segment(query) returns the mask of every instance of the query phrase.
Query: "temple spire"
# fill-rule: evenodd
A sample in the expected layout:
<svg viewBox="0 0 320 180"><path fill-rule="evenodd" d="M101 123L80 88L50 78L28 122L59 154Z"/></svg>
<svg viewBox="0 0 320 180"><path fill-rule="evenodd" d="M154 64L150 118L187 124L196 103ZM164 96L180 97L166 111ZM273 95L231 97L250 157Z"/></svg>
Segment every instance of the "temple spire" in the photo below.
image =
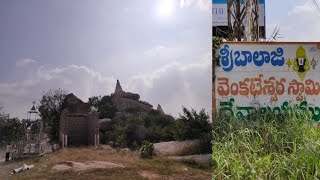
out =
<svg viewBox="0 0 320 180"><path fill-rule="evenodd" d="M117 80L116 88L115 89L115 93L122 92L123 92L122 88L120 84L119 80Z"/></svg>
<svg viewBox="0 0 320 180"><path fill-rule="evenodd" d="M164 115L165 114L160 104L158 104L157 109L160 113L160 114Z"/></svg>

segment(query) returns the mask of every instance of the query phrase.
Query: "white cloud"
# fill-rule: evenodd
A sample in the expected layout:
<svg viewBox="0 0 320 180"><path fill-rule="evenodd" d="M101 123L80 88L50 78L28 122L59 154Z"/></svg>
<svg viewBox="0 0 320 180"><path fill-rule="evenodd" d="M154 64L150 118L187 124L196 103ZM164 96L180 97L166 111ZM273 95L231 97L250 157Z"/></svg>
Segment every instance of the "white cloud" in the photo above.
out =
<svg viewBox="0 0 320 180"><path fill-rule="evenodd" d="M211 0L180 0L180 8L184 8L192 6L196 6L202 10L207 11L211 9L212 7Z"/></svg>
<svg viewBox="0 0 320 180"><path fill-rule="evenodd" d="M149 57L147 58L158 56L160 55L162 51L167 50L167 48L161 45L159 45L155 47L147 50L144 52L144 56Z"/></svg>
<svg viewBox="0 0 320 180"><path fill-rule="evenodd" d="M302 41L304 42L309 41L313 42L316 41L320 41L320 36L319 34L320 30L320 26L319 15L316 15L310 5L306 2L305 4L301 5L297 5L288 13L288 17L283 21L279 24L280 30L280 32L283 37L284 38L280 40L282 41Z"/></svg>
<svg viewBox="0 0 320 180"><path fill-rule="evenodd" d="M122 85L124 90L140 94L142 100L150 102L156 108L157 104L161 104L166 113L172 114L177 117L182 111L182 106L199 110L204 107L209 113L211 109L211 57L209 53L200 60L191 64L173 63L159 68L151 73L137 74L128 79L119 79ZM0 106L4 106L4 110L13 116L17 116L20 118L25 118L26 112L30 109L32 101L36 101L40 100L42 93L51 89L56 89L60 88L73 93L84 101L87 101L89 97L96 95L108 95L113 93L117 78L106 76L87 67L76 65L70 65L62 68L50 68L43 66L37 66L37 71L33 72L32 79L26 79L20 82L8 83L0 83Z"/></svg>
<svg viewBox="0 0 320 180"><path fill-rule="evenodd" d="M289 17L291 15L303 13L307 13L312 12L312 6L311 8L310 4L306 3L302 5L298 5L294 6L292 10L288 12Z"/></svg>
<svg viewBox="0 0 320 180"><path fill-rule="evenodd" d="M54 68L52 69L41 66L39 66L37 71L35 71L31 79L26 79L22 81L18 82L10 83L0 83L0 106L4 106L5 111L13 116L17 116L20 118L25 118L27 110L29 110L32 101L36 100L36 101L40 100L43 91L47 91L51 89L56 89L60 88L68 91L73 93L83 100L83 101L87 101L89 97L96 95L105 94L110 94L114 89L117 80L112 77L105 77L100 73L86 67L84 66L70 65L62 68ZM20 73L24 73L23 71Z"/></svg>
<svg viewBox="0 0 320 180"><path fill-rule="evenodd" d="M27 58L24 59L21 59L16 61L16 66L21 67L29 64L33 64L37 62L33 59Z"/></svg>
<svg viewBox="0 0 320 180"><path fill-rule="evenodd" d="M189 64L175 63L165 66L152 73L138 75L131 78L128 83L128 89L131 91L142 92L141 97L145 100L149 100L154 105L161 104L164 111L177 117L182 111L182 106L198 110L205 108L210 114L212 107L212 95L211 93L212 89L211 52L205 55L196 63Z"/></svg>

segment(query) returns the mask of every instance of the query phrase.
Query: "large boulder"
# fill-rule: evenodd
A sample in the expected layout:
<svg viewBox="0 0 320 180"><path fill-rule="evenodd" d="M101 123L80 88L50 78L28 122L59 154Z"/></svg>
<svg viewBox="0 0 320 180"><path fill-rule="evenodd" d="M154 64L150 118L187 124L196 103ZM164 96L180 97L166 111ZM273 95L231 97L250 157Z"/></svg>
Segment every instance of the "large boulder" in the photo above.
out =
<svg viewBox="0 0 320 180"><path fill-rule="evenodd" d="M147 102L139 100L140 99L140 95L135 93L127 92L123 91L121 86L119 80L117 80L115 91L111 96L113 104L114 104L119 112L129 112L135 110L133 111L142 112L148 112L151 108L152 110L152 105Z"/></svg>
<svg viewBox="0 0 320 180"><path fill-rule="evenodd" d="M96 169L103 169L122 168L126 168L123 165L109 162L99 161L93 161L79 162L71 161L67 161L56 165L52 167L52 170L59 171L65 171L69 170L78 171L86 171Z"/></svg>
<svg viewBox="0 0 320 180"><path fill-rule="evenodd" d="M157 109L161 115L165 115L165 114L160 104L158 104Z"/></svg>
<svg viewBox="0 0 320 180"><path fill-rule="evenodd" d="M105 150L112 151L114 151L114 148L112 146L108 145L101 145L101 148Z"/></svg>
<svg viewBox="0 0 320 180"><path fill-rule="evenodd" d="M200 146L201 148L201 141L197 139L197 140L177 141L164 142L156 143L154 145L154 152L156 155L165 156L184 156L188 155L199 154L201 151Z"/></svg>
<svg viewBox="0 0 320 180"><path fill-rule="evenodd" d="M135 109L140 112L145 112L149 111L152 107L150 104L142 101L125 98L117 97L112 97L112 101L113 103L116 107L119 112L125 112L131 109Z"/></svg>
<svg viewBox="0 0 320 180"><path fill-rule="evenodd" d="M140 95L138 94L127 92L125 93L124 93L122 97L125 98L129 99L138 100L140 99Z"/></svg>

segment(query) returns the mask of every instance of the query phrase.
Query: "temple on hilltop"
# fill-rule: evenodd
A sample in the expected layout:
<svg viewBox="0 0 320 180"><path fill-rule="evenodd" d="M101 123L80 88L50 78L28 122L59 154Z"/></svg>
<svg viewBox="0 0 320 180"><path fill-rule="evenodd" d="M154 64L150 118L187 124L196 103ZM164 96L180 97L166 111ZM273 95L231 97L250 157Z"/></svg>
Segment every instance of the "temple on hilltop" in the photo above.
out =
<svg viewBox="0 0 320 180"><path fill-rule="evenodd" d="M147 112L152 109L153 106L147 102L138 99L140 99L140 98L139 94L128 92L123 91L121 86L119 80L117 80L115 91L111 96L113 104L115 105L119 113L120 112L125 112L130 113L131 111L142 112Z"/></svg>
<svg viewBox="0 0 320 180"><path fill-rule="evenodd" d="M70 93L65 98L63 103L65 107L61 114L59 124L59 138L60 144L62 148L67 147L74 146L91 145L95 146L99 145L100 137L99 130L102 123L109 122L111 119L106 118L102 119L98 119L98 116L96 112L91 112L89 103L84 103L81 99L77 98L74 94ZM117 112L121 117L125 117L130 116L134 114L144 114L152 110L152 105L147 102L140 100L140 95L135 93L127 92L123 91L121 86L119 80L117 80L115 92L111 94L111 98L113 105L117 108ZM157 109L161 115L165 114L160 105L158 103Z"/></svg>

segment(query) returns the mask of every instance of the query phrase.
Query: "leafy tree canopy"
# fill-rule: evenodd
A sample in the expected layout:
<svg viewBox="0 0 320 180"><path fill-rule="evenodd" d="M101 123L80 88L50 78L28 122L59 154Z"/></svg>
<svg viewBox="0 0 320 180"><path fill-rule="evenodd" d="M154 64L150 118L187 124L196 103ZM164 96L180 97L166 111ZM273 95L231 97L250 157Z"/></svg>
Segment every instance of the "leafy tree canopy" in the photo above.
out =
<svg viewBox="0 0 320 180"><path fill-rule="evenodd" d="M117 110L115 106L113 104L111 98L111 96L107 95L102 97L100 96L94 96L90 98L89 99L89 103L93 110L98 112L99 118L110 118L110 119L114 117Z"/></svg>
<svg viewBox="0 0 320 180"><path fill-rule="evenodd" d="M62 110L66 107L65 102L63 102L67 94L67 91L60 89L53 89L55 90L50 90L46 92L44 92L40 101L40 105L38 108L41 117L43 121L47 126L49 130L49 134L50 136L52 141L58 141L59 135L59 123L60 117Z"/></svg>
<svg viewBox="0 0 320 180"><path fill-rule="evenodd" d="M180 114L180 116L177 120L176 125L175 138L178 140L200 139L209 139L211 138L211 134L212 128L209 120L210 118L208 114L208 112L207 114L203 108L198 114L194 109L188 110L187 108L183 107L183 115Z"/></svg>
<svg viewBox="0 0 320 180"><path fill-rule="evenodd" d="M0 112L0 142L0 146L12 141L16 140L16 136L17 136L21 123L19 119L17 118L10 118L10 116L9 115L4 113L5 112ZM0 111L1 111L2 107L0 107Z"/></svg>

